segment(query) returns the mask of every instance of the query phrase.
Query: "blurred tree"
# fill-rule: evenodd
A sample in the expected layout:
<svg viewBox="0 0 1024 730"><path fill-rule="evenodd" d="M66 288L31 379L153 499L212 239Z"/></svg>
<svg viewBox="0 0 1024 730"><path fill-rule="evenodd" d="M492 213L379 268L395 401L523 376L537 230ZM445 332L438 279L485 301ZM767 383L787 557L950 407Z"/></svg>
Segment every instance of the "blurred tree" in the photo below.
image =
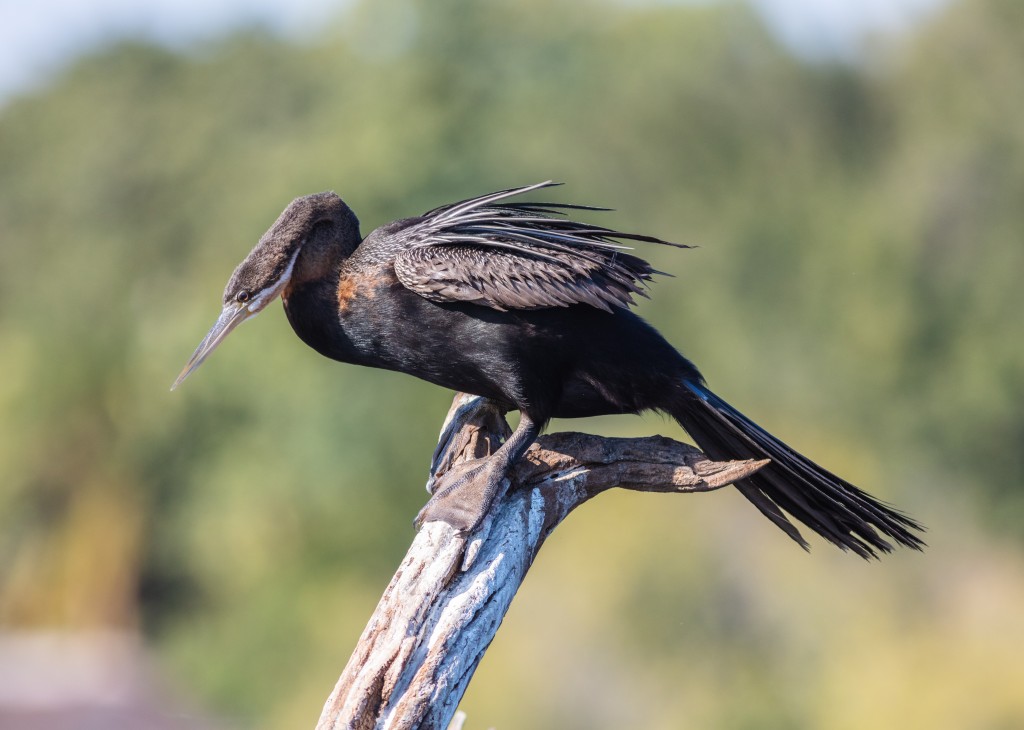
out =
<svg viewBox="0 0 1024 730"><path fill-rule="evenodd" d="M641 310L708 373L714 386L791 442L936 526L934 552L910 564L898 558L869 573L819 549L808 562L728 496L687 507L608 496L566 526L508 620L466 701L481 723L538 726L856 727L872 724L847 683L856 671L880 677L869 695L905 726L1011 726L1023 722L1021 665L1006 653L1021 626L998 607L1019 605L1024 471L1024 340L1019 335L1024 133L1020 125L1024 16L1014 0L956 2L913 36L855 67L806 64L789 57L742 6L502 0L485 4L390 0L354 4L316 43L295 46L255 30L183 54L127 43L81 61L49 88L10 102L0 113L0 622L9 627L142 626L194 688L219 706L278 728L310 721L408 539L426 463L448 394L393 374L335 366L299 344L278 312L250 324L178 394L165 389L218 310L220 289L234 265L294 195L335 188L371 227L464 195L551 177L573 183L560 199L616 205L615 225L701 245L695 252L650 252L658 268L675 273ZM571 425L624 434L669 429L655 419ZM970 516L979 509L1015 540L1007 547L979 534ZM975 697L972 722L957 724L965 685ZM885 694L893 684L917 689L901 700ZM971 650L945 655L940 635ZM994 667L1000 682L965 681ZM991 642L976 626L996 627L1005 639ZM912 630L897 617L915 611ZM847 723L827 712L847 707Z"/></svg>

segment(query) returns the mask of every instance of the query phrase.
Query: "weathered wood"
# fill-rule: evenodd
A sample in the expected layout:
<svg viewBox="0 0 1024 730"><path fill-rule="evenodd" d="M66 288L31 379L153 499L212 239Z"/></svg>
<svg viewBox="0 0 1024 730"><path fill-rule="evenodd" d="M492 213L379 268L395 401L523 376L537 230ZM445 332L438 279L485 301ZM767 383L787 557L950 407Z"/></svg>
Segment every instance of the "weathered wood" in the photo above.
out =
<svg viewBox="0 0 1024 730"><path fill-rule="evenodd" d="M541 436L512 474L510 488L474 534L463 535L441 521L423 524L372 616L321 715L317 730L366 729L438 729L448 727L470 680L545 539L574 508L613 486L651 492L703 492L720 488L757 471L766 461L712 462L694 447L659 436L635 439L604 438L580 433L559 433ZM466 460L490 455L510 431L502 413L487 400L459 393L449 411L435 463L438 474Z"/></svg>

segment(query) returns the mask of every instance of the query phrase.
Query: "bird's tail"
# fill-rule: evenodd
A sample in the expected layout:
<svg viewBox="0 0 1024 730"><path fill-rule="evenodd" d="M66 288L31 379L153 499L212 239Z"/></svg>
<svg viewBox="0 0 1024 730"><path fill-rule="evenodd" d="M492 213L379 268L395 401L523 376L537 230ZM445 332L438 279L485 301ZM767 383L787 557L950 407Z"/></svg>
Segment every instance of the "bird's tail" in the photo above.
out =
<svg viewBox="0 0 1024 730"><path fill-rule="evenodd" d="M753 475L736 483L736 488L769 519L806 549L809 545L783 512L802 522L827 540L843 549L848 549L865 558L876 557L875 551L890 552L893 546L886 538L908 547L921 550L925 543L912 531L924 529L911 518L888 506L809 460L747 418L699 382L687 379L682 394L670 412L707 455L715 459L770 459L771 463Z"/></svg>

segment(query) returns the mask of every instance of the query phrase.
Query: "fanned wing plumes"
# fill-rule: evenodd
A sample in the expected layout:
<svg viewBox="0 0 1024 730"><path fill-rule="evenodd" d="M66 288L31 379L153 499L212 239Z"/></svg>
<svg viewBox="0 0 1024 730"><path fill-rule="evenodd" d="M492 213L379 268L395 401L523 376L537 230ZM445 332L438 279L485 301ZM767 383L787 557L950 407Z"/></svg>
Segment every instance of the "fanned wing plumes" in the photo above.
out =
<svg viewBox="0 0 1024 730"><path fill-rule="evenodd" d="M633 304L633 295L645 296L644 287L656 272L645 260L623 252L629 248L620 241L638 241L685 247L652 237L627 233L580 223L562 216L569 210L605 210L586 206L553 203L501 202L508 198L555 184L547 182L525 187L505 190L437 208L404 226L387 232L389 245L400 244L394 258L395 273L404 286L430 300L441 302L472 302L499 310L544 308L586 304L608 311Z"/></svg>

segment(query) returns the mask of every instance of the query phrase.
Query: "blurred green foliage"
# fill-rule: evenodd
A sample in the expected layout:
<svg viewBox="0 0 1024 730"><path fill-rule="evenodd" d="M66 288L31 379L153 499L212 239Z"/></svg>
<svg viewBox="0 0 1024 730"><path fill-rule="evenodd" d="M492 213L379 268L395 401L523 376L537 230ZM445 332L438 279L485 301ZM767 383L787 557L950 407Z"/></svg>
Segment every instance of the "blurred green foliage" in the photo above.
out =
<svg viewBox="0 0 1024 730"><path fill-rule="evenodd" d="M678 499L609 494L571 519L547 546L464 701L473 727L1004 728L1024 726L1024 618L1024 335L1024 245L1024 6L1013 0L957 1L901 43L880 44L859 67L804 63L789 56L742 6L710 5L368 0L349 9L312 44L292 45L256 29L184 54L126 43L79 62L46 90L9 102L0 112L0 617L7 627L142 627L181 683L222 711L268 729L310 724L409 539L429 455L450 394L401 376L329 363L295 340L278 308L241 329L180 392L166 388L219 310L219 292L232 268L293 196L334 188L371 227L460 197L548 178L570 182L558 199L616 206L601 222L698 245L696 251L644 251L675 279L662 279L640 310L702 367L714 388L788 441L931 525L931 550L867 565L820 545L805 556L733 493ZM679 433L673 425L652 417L554 424L612 434Z"/></svg>

